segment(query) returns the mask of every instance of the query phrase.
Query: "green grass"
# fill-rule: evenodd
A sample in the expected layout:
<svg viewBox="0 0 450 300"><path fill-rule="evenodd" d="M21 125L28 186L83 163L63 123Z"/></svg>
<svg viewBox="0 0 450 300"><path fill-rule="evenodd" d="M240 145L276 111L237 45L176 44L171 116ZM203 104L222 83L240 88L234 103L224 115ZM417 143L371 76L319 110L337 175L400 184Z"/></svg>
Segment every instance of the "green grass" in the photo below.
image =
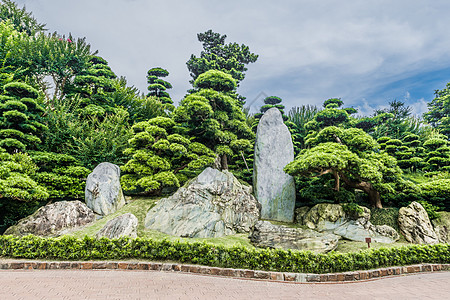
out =
<svg viewBox="0 0 450 300"><path fill-rule="evenodd" d="M84 227L77 231L72 232L68 234L80 239L86 236L94 237L99 230L110 220L120 215L127 213L133 213L138 219L138 237L149 239L161 240L165 239L171 241L206 242L211 244L229 247L234 246L242 246L248 248L255 248L251 243L246 233L216 238L183 238L169 235L153 230L149 230L144 227L144 222L147 211L155 205L159 198L151 197L136 197L128 200L128 204L123 207L114 213L96 221L92 224ZM357 242L346 240L340 240L336 252L356 252L367 249L367 244L363 242ZM387 224L392 226L392 216L398 214L398 210L394 209L383 209L372 213L375 217L373 221L377 224ZM398 247L408 245L403 239L398 242L391 244L372 243L371 247L376 249L382 247L387 248ZM272 224L283 225L294 228L307 228L294 223L270 221ZM398 228L397 224L394 228Z"/></svg>
<svg viewBox="0 0 450 300"><path fill-rule="evenodd" d="M146 229L144 225L145 217L149 209L153 207L160 198L152 197L140 197L136 198L132 198L128 201L129 203L114 213L96 221L92 224L84 227L77 231L67 234L82 239L85 236L95 237L96 233L110 220L114 219L116 217L126 213L132 213L138 218L138 224L137 235L142 238L160 240L167 239L165 240L176 241L202 242L204 241L212 244L226 246L242 246L250 248L255 248L250 242L248 238L248 234L239 234L216 238L184 238L173 236L153 230Z"/></svg>
<svg viewBox="0 0 450 300"><path fill-rule="evenodd" d="M334 251L343 253L352 252L358 252L362 250L366 250L369 248L368 247L367 243L363 242L359 242L347 240L340 240L337 249ZM398 241L396 242L391 244L381 243L376 243L374 242L370 244L370 248L372 249L387 248L393 248L411 245L411 244L405 241Z"/></svg>

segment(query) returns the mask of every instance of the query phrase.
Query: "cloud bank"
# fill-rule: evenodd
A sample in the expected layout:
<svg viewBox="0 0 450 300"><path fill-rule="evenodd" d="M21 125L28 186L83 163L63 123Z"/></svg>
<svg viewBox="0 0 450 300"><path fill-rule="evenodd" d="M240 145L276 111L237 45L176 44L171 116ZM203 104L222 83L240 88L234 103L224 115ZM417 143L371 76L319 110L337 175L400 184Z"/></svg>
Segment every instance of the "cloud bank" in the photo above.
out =
<svg viewBox="0 0 450 300"><path fill-rule="evenodd" d="M347 106L359 107L363 113L371 113L370 108L377 107L395 99L405 101L419 114L427 109L425 103L432 100L434 90L443 88L450 78L450 36L447 32L450 27L450 2L445 0L425 1L329 1L325 0L279 1L216 1L196 0L192 1L104 0L87 1L35 0L16 1L33 12L34 16L51 31L87 38L88 42L108 61L116 74L126 76L129 84L138 87L142 92L146 91L146 71L152 67L160 66L170 71L168 79L175 88L170 91L174 101L180 100L189 88L189 73L185 64L191 54L200 54L201 44L197 41L196 34L210 29L228 36L227 41L247 44L251 50L259 55L258 61L248 66L247 76L240 86L240 92L250 103L261 93L280 96L287 107L309 104L319 105L329 97L341 97ZM262 99L257 99L253 104L256 108L262 104Z"/></svg>

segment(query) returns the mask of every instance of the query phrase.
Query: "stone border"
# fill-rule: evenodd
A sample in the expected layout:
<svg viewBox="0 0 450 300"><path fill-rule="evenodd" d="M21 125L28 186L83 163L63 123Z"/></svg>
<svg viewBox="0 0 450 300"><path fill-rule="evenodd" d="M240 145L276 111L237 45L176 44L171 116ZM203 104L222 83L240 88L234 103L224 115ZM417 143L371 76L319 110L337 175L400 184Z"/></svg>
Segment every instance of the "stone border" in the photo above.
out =
<svg viewBox="0 0 450 300"><path fill-rule="evenodd" d="M427 272L446 271L450 271L450 264L421 264L399 267L389 267L369 270L322 274L300 273L277 272L241 269L237 269L170 263L144 262L115 262L93 261L28 261L12 260L0 261L0 270L33 270L56 269L106 270L143 270L191 273L197 274L249 279L288 282L313 283L328 282L351 282L382 278L388 276Z"/></svg>

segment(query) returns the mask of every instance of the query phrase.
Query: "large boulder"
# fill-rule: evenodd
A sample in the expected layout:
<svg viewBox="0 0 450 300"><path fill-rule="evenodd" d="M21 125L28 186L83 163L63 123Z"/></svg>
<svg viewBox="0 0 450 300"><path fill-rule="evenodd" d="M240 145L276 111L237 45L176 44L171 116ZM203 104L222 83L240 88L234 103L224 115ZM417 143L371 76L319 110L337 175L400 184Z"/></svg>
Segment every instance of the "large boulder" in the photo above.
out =
<svg viewBox="0 0 450 300"><path fill-rule="evenodd" d="M432 226L426 211L420 203L416 202L412 202L411 204L406 207L400 208L399 213L398 221L401 232L404 236L406 240L412 243L423 244L431 244L438 243L438 238Z"/></svg>
<svg viewBox="0 0 450 300"><path fill-rule="evenodd" d="M307 213L303 215L302 224L306 225L308 228L320 231L333 230L341 225L347 221L346 215L341 205L337 204L321 203L312 207Z"/></svg>
<svg viewBox="0 0 450 300"><path fill-rule="evenodd" d="M115 239L120 237L124 237L137 238L137 232L138 220L136 216L130 213L126 213L115 218L107 222L103 228L97 233L96 237L98 238L105 237L111 239Z"/></svg>
<svg viewBox="0 0 450 300"><path fill-rule="evenodd" d="M316 205L310 209L307 213L303 213L302 217L297 216L298 222L302 225L306 225L308 228L316 230L320 232L330 232L349 240L358 241L365 241L365 238L371 238L373 242L386 243L392 243L398 240L400 236L396 230L387 225L373 225L370 221L370 210L365 207L360 207L362 211L350 213L346 213L341 205L337 204L322 203Z"/></svg>
<svg viewBox="0 0 450 300"><path fill-rule="evenodd" d="M436 234L440 243L450 243L450 212L442 211L438 213L439 217L438 218L431 221L434 228Z"/></svg>
<svg viewBox="0 0 450 300"><path fill-rule="evenodd" d="M41 236L58 236L76 228L92 222L95 220L95 215L92 210L88 208L85 204L79 201L62 201L46 205L40 208L33 214L19 221L19 223L7 229L4 234L7 235L12 234L10 235L24 236L30 234Z"/></svg>
<svg viewBox="0 0 450 300"><path fill-rule="evenodd" d="M99 164L87 178L85 193L85 199L87 206L93 210L96 214L104 216L113 213L117 210L125 205L125 200L120 183L120 168L116 165L106 162L104 162Z"/></svg>
<svg viewBox="0 0 450 300"><path fill-rule="evenodd" d="M207 168L186 186L181 188L170 197L161 199L146 215L145 224L146 228L181 237L194 237L198 238L217 237L250 231L260 215L260 205L251 193L251 187L241 184L230 172Z"/></svg>
<svg viewBox="0 0 450 300"><path fill-rule="evenodd" d="M250 237L251 242L258 247L267 248L265 247L274 248L292 249L303 250L309 250L324 253L333 250L337 247L340 237L331 233L320 233L310 229L294 228L281 225L276 225L266 221L258 221L255 225L254 229Z"/></svg>
<svg viewBox="0 0 450 300"><path fill-rule="evenodd" d="M263 115L258 124L255 144L254 165L253 181L256 199L262 204L261 214L261 218L271 220L287 222L293 222L294 217L295 199L295 185L293 177L285 173L283 170L286 165L294 160L294 150L291 135L287 127L284 123L280 111L276 108L271 108Z"/></svg>

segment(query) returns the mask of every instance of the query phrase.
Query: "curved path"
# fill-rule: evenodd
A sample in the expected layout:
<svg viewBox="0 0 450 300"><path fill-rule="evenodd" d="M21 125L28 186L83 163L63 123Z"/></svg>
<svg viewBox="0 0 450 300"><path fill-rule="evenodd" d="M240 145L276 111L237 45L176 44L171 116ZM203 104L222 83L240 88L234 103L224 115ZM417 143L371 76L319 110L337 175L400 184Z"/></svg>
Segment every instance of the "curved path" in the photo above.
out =
<svg viewBox="0 0 450 300"><path fill-rule="evenodd" d="M4 300L9 299L397 299L448 299L450 292L450 272L438 272L399 276L363 282L345 283L334 283L300 284L238 279L170 272L117 270L0 270L0 299Z"/></svg>

